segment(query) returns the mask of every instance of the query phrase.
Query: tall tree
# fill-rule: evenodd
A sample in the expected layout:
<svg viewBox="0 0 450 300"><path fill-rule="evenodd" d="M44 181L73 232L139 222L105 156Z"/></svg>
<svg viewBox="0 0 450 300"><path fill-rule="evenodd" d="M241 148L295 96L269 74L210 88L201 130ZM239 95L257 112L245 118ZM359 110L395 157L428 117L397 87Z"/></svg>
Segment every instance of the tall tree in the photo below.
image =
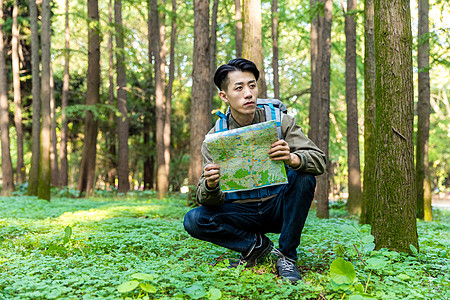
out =
<svg viewBox="0 0 450 300"><path fill-rule="evenodd" d="M117 119L118 145L118 166L117 170L118 180L118 192L123 193L128 192L130 185L128 177L129 173L129 152L128 143L129 125L127 105L126 77L125 60L124 38L122 16L122 0L115 0L114 9L115 22L117 26L116 31L116 50L117 90L117 108L120 114Z"/></svg>
<svg viewBox="0 0 450 300"><path fill-rule="evenodd" d="M38 198L41 199L50 200L51 173L50 162L51 132L50 97L51 99L51 85L50 81L51 73L51 61L50 57L51 41L51 33L50 14L51 16L50 0L42 0L42 7L41 38L42 76L41 80L42 118L41 136L40 169L39 175Z"/></svg>
<svg viewBox="0 0 450 300"><path fill-rule="evenodd" d="M242 56L254 62L260 72L260 78L258 81L258 88L259 90L258 97L265 98L267 93L264 72L264 56L262 42L261 0L243 0L243 49Z"/></svg>
<svg viewBox="0 0 450 300"><path fill-rule="evenodd" d="M54 80L52 68L53 67L51 63L50 70L50 107L51 129L51 140L50 155L51 177L51 186L58 186L59 178L60 174L59 173L57 143L57 136L56 131L57 127L56 118L56 109L54 93Z"/></svg>
<svg viewBox="0 0 450 300"><path fill-rule="evenodd" d="M32 117L32 157L31 166L29 174L28 187L27 194L37 196L38 192L40 155L40 118L41 114L40 75L39 67L40 63L39 50L39 36L37 19L38 19L36 0L30 0L29 3L30 18L31 38L31 51L32 73L32 108L33 112Z"/></svg>
<svg viewBox="0 0 450 300"><path fill-rule="evenodd" d="M95 106L99 100L100 74L100 45L98 0L88 0L87 4L88 14L88 62L86 100L87 111L84 122L85 126L85 137L83 147L82 157L80 167L80 175L78 185L78 189L80 192L80 197L84 191L87 198L94 192L95 184L95 173L96 151L97 140L98 122L93 113L91 107Z"/></svg>
<svg viewBox="0 0 450 300"><path fill-rule="evenodd" d="M374 4L373 0L365 0L364 27L365 27L364 38L364 100L364 158L363 187L362 209L360 219L360 223L365 224L371 224L373 209L371 208L374 201L375 189L375 167L376 157L374 149L376 145L375 136L375 85L376 77L374 28Z"/></svg>
<svg viewBox="0 0 450 300"><path fill-rule="evenodd" d="M3 22L3 0L0 0L0 120L1 142L2 170L3 183L1 191L1 195L6 195L13 191L14 191L14 186L13 171L11 159L10 148L9 125L9 117L8 113L9 109L7 93L8 93L8 89L6 73L6 66L4 52Z"/></svg>
<svg viewBox="0 0 450 300"><path fill-rule="evenodd" d="M279 59L278 36L278 0L272 0L272 43L273 52L272 55L273 56L272 61L273 76L274 96L275 100L280 98L280 94L279 71Z"/></svg>
<svg viewBox="0 0 450 300"><path fill-rule="evenodd" d="M194 34L193 73L192 77L193 83L192 88L190 122L191 133L190 140L190 154L189 177L189 184L195 187L202 172L202 159L201 148L204 137L211 127L211 103L209 94L210 92L210 82L209 65L210 61L209 52L209 0L194 0Z"/></svg>
<svg viewBox="0 0 450 300"><path fill-rule="evenodd" d="M213 78L215 73L216 67L216 60L217 54L216 55L217 33L217 17L219 1L218 0L214 0L213 3L213 7L211 17L211 27L210 46L209 50L210 58L210 78ZM211 88L210 95L211 99L211 103L213 98L216 93L216 88L214 82L211 80L210 84Z"/></svg>
<svg viewBox="0 0 450 300"><path fill-rule="evenodd" d="M321 80L320 84L321 90L320 96L321 96L320 122L319 129L319 146L324 152L327 159L327 165L324 174L318 177L317 186L317 216L320 218L329 218L329 201L328 197L329 193L329 183L330 163L328 159L329 155L329 123L330 101L330 68L331 46L331 35L332 13L332 8L333 4L332 0L326 0L324 6L324 19L322 33L322 39L321 44L322 48L321 55Z"/></svg>
<svg viewBox="0 0 450 300"><path fill-rule="evenodd" d="M59 186L63 187L68 185L68 159L67 154L68 132L68 122L65 110L68 106L70 72L69 74L70 52L70 38L69 15L69 0L65 0L65 32L64 36L65 38L64 61L64 72L62 92L61 109L61 115L62 123L60 137L61 135L60 150L60 164L61 166L59 180Z"/></svg>
<svg viewBox="0 0 450 300"><path fill-rule="evenodd" d="M20 184L25 181L24 155L23 140L22 111L21 90L20 77L19 54L18 50L19 42L18 12L18 1L14 1L12 17L13 17L12 28L12 38L11 42L12 46L12 65L13 81L14 99L15 109L14 120L16 131L17 153L16 178L16 182Z"/></svg>
<svg viewBox="0 0 450 300"><path fill-rule="evenodd" d="M242 11L241 0L234 0L235 6L235 39L236 57L241 59L242 55L242 42L243 36L242 15Z"/></svg>
<svg viewBox="0 0 450 300"><path fill-rule="evenodd" d="M418 240L415 213L416 196L414 180L413 127L414 109L412 59L412 42L410 5L408 1L394 2L387 0L374 0L374 10L375 40L376 80L375 86L376 104L376 129L375 200L373 204L373 214L372 231L377 249L386 248L400 252L411 252L410 244L418 248Z"/></svg>
<svg viewBox="0 0 450 300"><path fill-rule="evenodd" d="M346 90L347 118L348 170L348 191L347 210L352 214L359 214L361 211L361 172L360 167L359 144L358 118L357 95L356 62L356 28L355 11L357 7L357 0L347 0L347 11L345 12L345 25L346 47L345 62L346 60L345 82Z"/></svg>
<svg viewBox="0 0 450 300"><path fill-rule="evenodd" d="M320 5L318 0L310 0L311 21L310 36L310 48L311 57L310 55L311 71L311 88L309 112L309 127L308 136L315 144L319 145L319 124L321 103L320 88L320 84L321 78L320 74L321 68L321 52L322 48L321 43L321 37L323 17L319 9Z"/></svg>
<svg viewBox="0 0 450 300"><path fill-rule="evenodd" d="M171 127L172 101L173 93L173 84L175 77L175 51L177 31L176 23L177 13L177 0L172 0L171 28L169 61L170 59L169 72L169 78L167 90L165 115L164 132L165 159L167 174L169 176L170 167L170 163L171 155L170 157Z"/></svg>
<svg viewBox="0 0 450 300"><path fill-rule="evenodd" d="M158 194L159 198L164 198L168 191L169 182L168 181L168 171L166 167L165 158L164 130L165 118L165 101L166 101L164 92L165 90L165 55L164 51L166 51L161 43L161 33L163 29L161 26L160 17L158 11L158 0L151 0L152 39L155 41L153 46L155 63L154 65L155 71L155 94L156 116L156 141L157 163L156 177Z"/></svg>
<svg viewBox="0 0 450 300"><path fill-rule="evenodd" d="M107 184L111 187L115 187L115 183L117 171L116 148L116 134L115 125L116 121L115 112L111 111L109 115L109 127L115 129L110 131L106 136L106 140L108 151L108 157ZM116 106L115 97L114 90L115 92L114 73L114 51L113 47L114 31L113 26L110 26L110 30L108 32L108 41L107 45L108 53L108 78L109 82L108 93L108 97L109 105L112 107ZM113 25L113 0L110 0L108 4L108 23Z"/></svg>
<svg viewBox="0 0 450 300"><path fill-rule="evenodd" d="M429 64L429 0L418 0L419 8L418 39L418 104L417 108L418 116L417 138L416 151L416 177L417 203L416 210L418 218L423 218L427 221L432 221L431 198L431 186L428 171L428 156L429 148L428 144L430 124L430 87Z"/></svg>

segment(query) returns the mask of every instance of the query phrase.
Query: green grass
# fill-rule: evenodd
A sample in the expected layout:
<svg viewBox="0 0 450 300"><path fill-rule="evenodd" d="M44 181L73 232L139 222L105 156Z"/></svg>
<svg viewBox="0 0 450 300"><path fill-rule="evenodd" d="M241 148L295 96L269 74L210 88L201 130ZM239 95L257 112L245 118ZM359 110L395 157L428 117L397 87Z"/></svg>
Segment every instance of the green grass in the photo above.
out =
<svg viewBox="0 0 450 300"><path fill-rule="evenodd" d="M185 206L186 199L179 195L174 195L164 200L157 200L152 193L132 193L127 196L90 199L56 198L49 202L30 197L18 196L0 199L0 299L119 299L123 298L162 299L388 299L449 299L449 286L448 257L450 228L448 212L435 211L436 222L418 222L420 253L411 256L386 250L373 251L372 238L369 226L359 226L356 220L347 217L341 205L334 206L329 220L318 220L312 210L303 233L298 264L303 280L295 285L279 280L274 269L275 257L269 257L256 267L248 270L227 268L228 260L237 258L238 254L217 246L191 238L184 230L182 223L183 216L190 209ZM276 243L278 235L268 235Z"/></svg>

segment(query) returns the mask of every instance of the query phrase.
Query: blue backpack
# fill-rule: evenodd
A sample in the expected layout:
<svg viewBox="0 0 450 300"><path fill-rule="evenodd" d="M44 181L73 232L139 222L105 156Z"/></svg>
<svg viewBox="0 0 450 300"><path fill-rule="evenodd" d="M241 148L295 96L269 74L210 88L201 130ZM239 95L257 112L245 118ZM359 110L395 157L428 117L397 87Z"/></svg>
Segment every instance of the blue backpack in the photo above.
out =
<svg viewBox="0 0 450 300"><path fill-rule="evenodd" d="M281 101L277 99L261 99L257 98L257 106L264 109L265 113L266 121L276 120L278 136L281 140L283 137L281 131L281 120L282 114L287 114L287 109L285 105ZM215 132L222 132L228 130L228 119L231 112L229 107L225 115L219 111L216 113L220 118L216 121L215 128Z"/></svg>

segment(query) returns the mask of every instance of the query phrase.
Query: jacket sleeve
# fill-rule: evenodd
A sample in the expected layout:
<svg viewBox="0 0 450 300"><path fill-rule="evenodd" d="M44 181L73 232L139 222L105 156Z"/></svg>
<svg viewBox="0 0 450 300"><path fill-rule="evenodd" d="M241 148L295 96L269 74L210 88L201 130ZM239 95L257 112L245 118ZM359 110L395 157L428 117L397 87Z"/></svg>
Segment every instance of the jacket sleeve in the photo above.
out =
<svg viewBox="0 0 450 300"><path fill-rule="evenodd" d="M196 196L196 200L200 205L204 205L217 206L223 204L225 199L225 195L220 188L220 185L213 189L209 189L206 184L206 180L204 176L203 171L205 165L213 163L213 160L205 142L203 142L201 151L202 151L203 160L202 173L197 186Z"/></svg>
<svg viewBox="0 0 450 300"><path fill-rule="evenodd" d="M293 170L309 173L316 175L320 175L324 173L326 166L326 158L324 152L317 147L303 132L300 126L297 125L295 120L292 116L285 114L282 118L282 131L284 139L288 143L291 152L299 156L301 160L300 166Z"/></svg>

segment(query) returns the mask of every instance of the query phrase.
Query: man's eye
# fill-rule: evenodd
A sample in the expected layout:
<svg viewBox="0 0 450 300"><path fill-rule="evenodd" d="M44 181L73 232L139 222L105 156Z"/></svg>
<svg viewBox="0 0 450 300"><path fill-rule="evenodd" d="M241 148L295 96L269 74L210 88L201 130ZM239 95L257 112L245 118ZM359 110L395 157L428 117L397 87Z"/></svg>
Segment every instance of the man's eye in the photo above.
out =
<svg viewBox="0 0 450 300"><path fill-rule="evenodd" d="M251 88L255 88L256 86L256 84L251 84L250 86Z"/></svg>
<svg viewBox="0 0 450 300"><path fill-rule="evenodd" d="M243 87L240 86L236 87L236 90L241 90L242 88Z"/></svg>

